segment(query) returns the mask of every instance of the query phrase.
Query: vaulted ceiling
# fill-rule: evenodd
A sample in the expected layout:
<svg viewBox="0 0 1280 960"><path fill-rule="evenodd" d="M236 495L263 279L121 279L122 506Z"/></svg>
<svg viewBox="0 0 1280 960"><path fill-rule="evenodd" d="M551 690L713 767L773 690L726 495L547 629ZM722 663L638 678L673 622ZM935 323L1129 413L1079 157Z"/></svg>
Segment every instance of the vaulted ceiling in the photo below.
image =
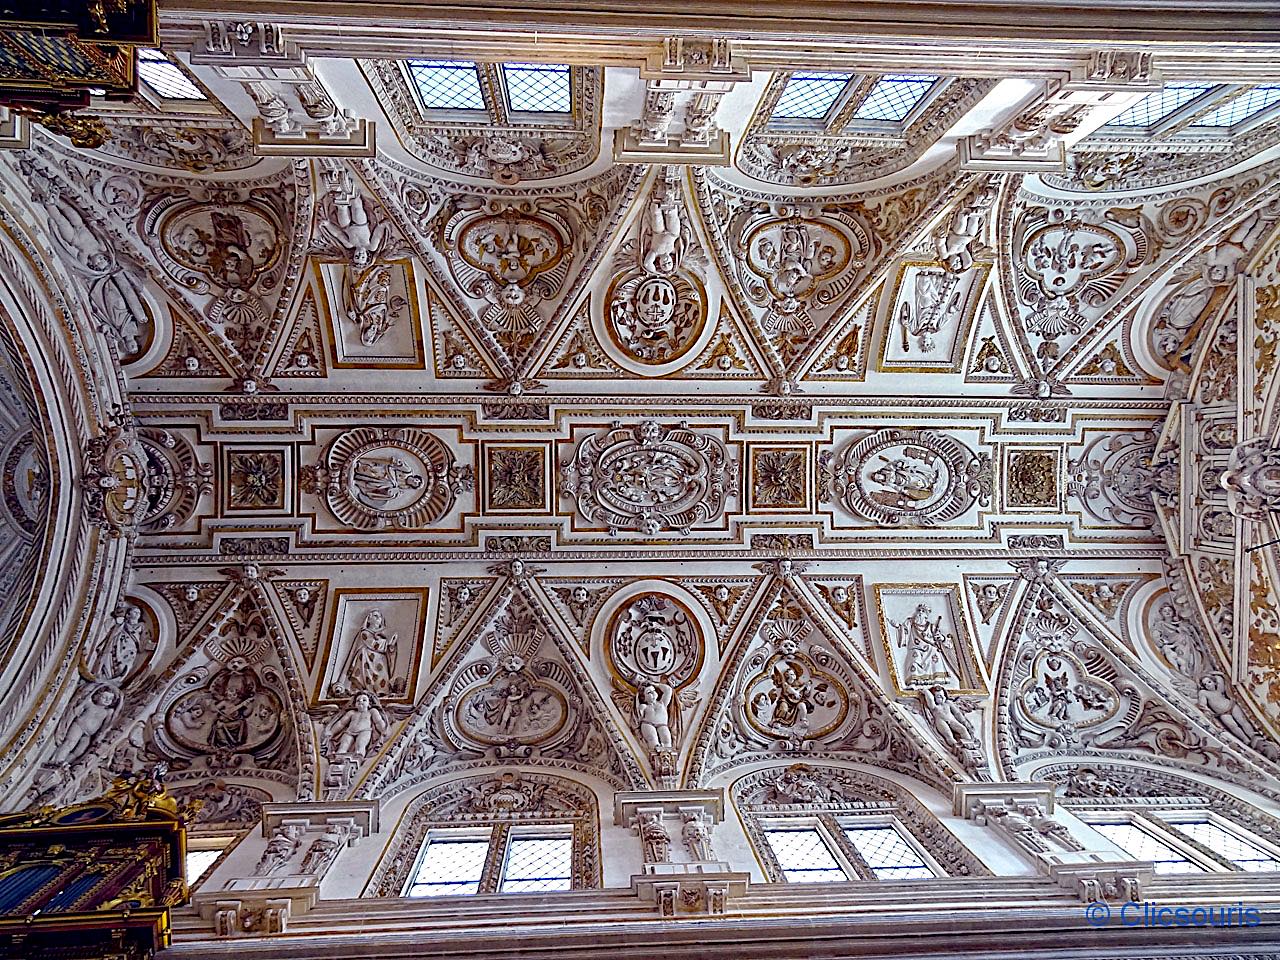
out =
<svg viewBox="0 0 1280 960"><path fill-rule="evenodd" d="M1274 436L1274 297L1277 248L1280 89L1246 68L1131 52L1058 50L1048 61L826 52L711 39L410 42L392 34L308 35L264 23L170 22L136 102L98 105L112 138L86 150L32 127L27 148L1 157L7 240L96 327L121 394L70 484L101 534L127 543L111 599L41 697L64 706L20 735L42 760L13 761L31 799L85 792L103 772L167 761L178 784L220 775L274 799L371 797L487 756L582 769L620 787L702 785L756 755L852 756L931 781L1020 778L1062 755L1140 755L1270 790L1279 743L1273 622L1229 622L1231 564L1276 521L1241 519L1216 482L1238 442ZM3 419L6 515L33 556L42 461ZM1266 611L1275 554L1256 552L1258 611ZM1254 388L1246 426L1236 397Z"/></svg>

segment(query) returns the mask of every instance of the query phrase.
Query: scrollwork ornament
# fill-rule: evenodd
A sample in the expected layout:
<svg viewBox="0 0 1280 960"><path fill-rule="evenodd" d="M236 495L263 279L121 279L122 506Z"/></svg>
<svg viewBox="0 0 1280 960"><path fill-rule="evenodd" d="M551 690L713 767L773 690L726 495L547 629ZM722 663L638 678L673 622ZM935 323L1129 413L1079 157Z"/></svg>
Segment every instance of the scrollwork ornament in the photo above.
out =
<svg viewBox="0 0 1280 960"><path fill-rule="evenodd" d="M612 536L623 530L635 530L649 537L672 530L686 535L695 525L712 523L723 514L727 498L737 492L737 467L722 442L707 433L696 433L683 424L667 428L652 420L632 427L617 423L609 430L584 438L572 459L561 467L561 492L574 498L581 519L606 526Z"/></svg>

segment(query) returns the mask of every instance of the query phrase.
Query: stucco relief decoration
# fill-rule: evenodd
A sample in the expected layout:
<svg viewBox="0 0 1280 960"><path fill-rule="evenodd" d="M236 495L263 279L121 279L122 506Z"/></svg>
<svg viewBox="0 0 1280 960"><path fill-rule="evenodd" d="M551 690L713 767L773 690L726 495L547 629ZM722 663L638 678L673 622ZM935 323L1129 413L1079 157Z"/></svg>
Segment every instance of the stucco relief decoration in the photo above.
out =
<svg viewBox="0 0 1280 960"><path fill-rule="evenodd" d="M685 211L678 168L667 168L643 207L638 237L624 242L614 259L615 276L605 296L604 322L611 341L630 360L645 367L663 366L682 360L699 341L707 319L708 303L704 285L707 263Z"/></svg>
<svg viewBox="0 0 1280 960"><path fill-rule="evenodd" d="M19 165L31 183L32 198L42 204L52 245L63 261L85 286L98 329L114 343L122 361L127 362L142 355L150 344L154 330L154 323L143 294L146 273L137 262L120 256L121 246L111 238L103 224L74 193L71 186L54 180L24 155Z"/></svg>
<svg viewBox="0 0 1280 960"><path fill-rule="evenodd" d="M185 437L165 429L146 427L138 431L140 446L146 457L146 466L149 482L141 522L143 532L152 532L174 528L191 520L201 499L213 490L213 467L200 461L193 446Z"/></svg>
<svg viewBox="0 0 1280 960"><path fill-rule="evenodd" d="M698 625L690 611L676 599L661 593L647 592L632 599L615 612L607 628L605 650L613 681L613 699L649 751L651 763L659 776L675 776L674 761L682 738L684 715L696 694L691 688L699 674L704 656L704 645Z"/></svg>
<svg viewBox="0 0 1280 960"><path fill-rule="evenodd" d="M194 173L243 169L261 161L252 151L252 140L248 130L237 125L221 127L177 123L149 122L149 123L112 124L112 137L100 148L103 152L123 159L155 166L178 168Z"/></svg>
<svg viewBox="0 0 1280 960"><path fill-rule="evenodd" d="M1239 444L1232 450L1227 469L1222 473L1220 484L1227 493L1229 508L1234 516L1253 522L1265 521L1271 514L1280 514L1280 449L1259 438Z"/></svg>
<svg viewBox="0 0 1280 960"><path fill-rule="evenodd" d="M744 715L748 723L760 736L797 745L807 740L820 740L839 728L847 713L850 694L844 684L831 670L836 664L825 650L806 641L813 628L805 620L779 617L769 621L762 632L767 645L748 661L747 668L756 670L744 686Z"/></svg>
<svg viewBox="0 0 1280 960"><path fill-rule="evenodd" d="M144 215L143 225L168 271L193 293L213 296L204 311L211 321L220 325L227 338L245 358L255 356L266 333L267 309L261 297L279 284L283 271L286 230L284 225L289 217L283 206L290 202L289 191L211 189L208 197L197 197L187 193L164 193L150 203Z"/></svg>
<svg viewBox="0 0 1280 960"><path fill-rule="evenodd" d="M1051 360L1057 356L1056 341L1065 334L1079 335L1103 305L1117 293L1134 269L1154 253L1137 217L1128 228L1109 213L1101 217L1068 209L1037 206L1028 208L1015 224L1015 248L1018 252L1017 295L1027 311L1022 320L1026 331L1043 339L1038 351L1042 359Z"/></svg>
<svg viewBox="0 0 1280 960"><path fill-rule="evenodd" d="M458 496L474 488L474 474L470 465L459 465L446 445L435 435L411 428L357 428L341 435L331 443L324 456L323 465L303 470L304 491L323 494L336 519L357 529L418 529L442 519L453 507Z"/></svg>
<svg viewBox="0 0 1280 960"><path fill-rule="evenodd" d="M1152 462L1156 443L1155 433L1148 431L1127 431L1106 436L1094 436L1068 465L1068 495L1077 500L1097 523L1130 527L1146 527L1155 521L1155 506L1151 495L1155 489L1155 476Z"/></svg>
<svg viewBox="0 0 1280 960"><path fill-rule="evenodd" d="M746 295L753 304L764 309L760 322L764 332L779 343L784 354L797 350L818 328L810 309L833 302L849 286L853 272L864 266L873 245L869 229L853 218L819 218L817 211L782 208L775 215L762 218L743 211L735 258Z"/></svg>
<svg viewBox="0 0 1280 960"><path fill-rule="evenodd" d="M534 618L525 611L512 610L499 616L481 640L489 656L471 663L458 676L443 707L442 720L452 739L499 756L522 756L560 744L572 731L571 722L582 706L567 672L559 662L540 656L540 648L548 639Z"/></svg>
<svg viewBox="0 0 1280 960"><path fill-rule="evenodd" d="M146 724L145 737L149 752L170 762L175 770L202 767L214 772L277 766L289 745L289 726L285 704L286 681L279 669L266 660L271 646L264 614L246 597L218 633L204 645L205 662L186 671L171 686L157 711Z"/></svg>
<svg viewBox="0 0 1280 960"><path fill-rule="evenodd" d="M837 453L825 452L820 459L824 479L823 501L837 500L852 513L875 524L889 525L928 526L951 521L967 512L975 503L988 504L992 486L992 467L989 455L972 453L961 441L949 435L927 431L891 428L868 434Z"/></svg>
<svg viewBox="0 0 1280 960"><path fill-rule="evenodd" d="M102 527L112 536L135 536L146 514L148 501L152 496L153 481L148 469L148 458L133 424L119 420L103 426L103 434L89 441L86 447L84 473L81 479L87 521Z"/></svg>
<svg viewBox="0 0 1280 960"><path fill-rule="evenodd" d="M1229 762L1222 749L1190 726L1184 713L1151 694L1095 639L1087 633L1046 594L1041 594L1022 626L1024 638L1009 666L1009 722L1014 745L1019 749L1077 750L1083 747L1108 750L1129 750L1216 767Z"/></svg>
<svg viewBox="0 0 1280 960"><path fill-rule="evenodd" d="M618 425L582 439L572 459L561 467L561 494L574 499L578 517L587 523L606 527L612 536L626 529L650 536L672 531L687 535L691 528L713 523L723 515L727 498L738 491L737 466L720 440L707 433L697 433L683 425L664 426L655 421L646 421L634 426Z"/></svg>
<svg viewBox="0 0 1280 960"><path fill-rule="evenodd" d="M534 346L534 336L544 325L551 303L561 292L576 255L575 238L584 235L590 215L570 200L522 201L452 197L431 221L431 232L461 290L472 300L475 316L486 342L512 365L524 357ZM514 365L507 374L515 375Z"/></svg>
<svg viewBox="0 0 1280 960"><path fill-rule="evenodd" d="M0 497L5 511L20 530L28 536L36 535L44 518L49 501L51 480L46 451L33 430L26 429L8 444L0 474ZM0 435L0 445L11 438Z"/></svg>

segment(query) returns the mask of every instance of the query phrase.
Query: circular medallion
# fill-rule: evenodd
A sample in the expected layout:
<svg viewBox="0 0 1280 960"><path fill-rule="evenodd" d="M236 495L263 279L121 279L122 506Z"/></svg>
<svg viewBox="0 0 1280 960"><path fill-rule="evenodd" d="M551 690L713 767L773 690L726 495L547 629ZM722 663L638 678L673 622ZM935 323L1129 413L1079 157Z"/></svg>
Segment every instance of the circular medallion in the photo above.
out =
<svg viewBox="0 0 1280 960"><path fill-rule="evenodd" d="M707 306L705 293L696 278L679 273L664 275L633 271L615 278L607 293L605 325L612 342L628 359L646 366L663 366L683 359L699 341L706 322Z"/></svg>
<svg viewBox="0 0 1280 960"><path fill-rule="evenodd" d="M614 612L607 628L605 647L610 667L632 689L642 682L662 681L678 689L693 681L701 669L703 658L703 644L695 619L687 607L674 598L660 592L645 592L632 597Z"/></svg>
<svg viewBox="0 0 1280 960"><path fill-rule="evenodd" d="M326 499L336 518L361 530L389 526L416 529L440 519L452 508L457 494L472 487L470 468L458 467L445 443L432 434L410 428L388 431L372 428L356 428L335 439L326 455Z"/></svg>
<svg viewBox="0 0 1280 960"><path fill-rule="evenodd" d="M874 522L925 525L953 520L969 509L976 500L989 498L991 481L990 462L985 456L975 456L964 444L949 435L920 431L886 429L866 436L833 459L830 475L833 491L851 511Z"/></svg>

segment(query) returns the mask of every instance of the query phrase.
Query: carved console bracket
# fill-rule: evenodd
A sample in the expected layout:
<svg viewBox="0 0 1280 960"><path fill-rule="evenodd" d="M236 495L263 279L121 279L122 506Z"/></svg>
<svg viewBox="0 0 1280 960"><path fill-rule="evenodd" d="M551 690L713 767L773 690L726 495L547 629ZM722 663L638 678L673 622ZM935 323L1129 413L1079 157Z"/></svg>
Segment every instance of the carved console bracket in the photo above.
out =
<svg viewBox="0 0 1280 960"><path fill-rule="evenodd" d="M662 916L724 914L728 898L744 895L751 879L748 873L732 871L728 862L714 858L711 829L723 819L724 794L722 790L624 791L615 795L614 819L616 825L631 826L641 840L644 864L643 872L630 878L632 889L640 899L653 902Z"/></svg>
<svg viewBox="0 0 1280 960"><path fill-rule="evenodd" d="M1143 890L1153 877L1153 864L1148 861L1115 861L1107 854L1089 851L1083 851L1072 855L1060 855L1061 862L1050 864L1049 875L1061 888L1072 892L1082 903L1139 901L1143 899Z"/></svg>
<svg viewBox="0 0 1280 960"><path fill-rule="evenodd" d="M979 825L992 827L1003 832L1008 839L1029 857L1041 873L1049 873L1052 865L1060 862L1063 854L1071 855L1082 852L1084 848L1067 826L1053 818L1055 783L1030 782L1001 784L985 783L957 783L953 795L953 812Z"/></svg>
<svg viewBox="0 0 1280 960"><path fill-rule="evenodd" d="M353 118L349 112L339 107L324 83L315 74L304 51L286 37L279 26L271 23L215 21L205 23L206 35L193 49L191 64L213 67L219 77L239 81L256 108L257 116L247 115L252 128L254 153L260 156L374 156L376 152L376 124L369 120Z"/></svg>
<svg viewBox="0 0 1280 960"><path fill-rule="evenodd" d="M982 805L1010 800L1025 803L1037 803L1043 807L1046 813L1053 814L1055 805L1055 794L1059 785L1052 782L1038 782L997 783L989 782L958 782L953 785L953 815L974 821Z"/></svg>
<svg viewBox="0 0 1280 960"><path fill-rule="evenodd" d="M318 884L312 884L247 891L229 890L198 892L193 895L192 904L202 918L213 923L215 937L258 936L285 933L290 918L303 915L315 906L318 898Z"/></svg>
<svg viewBox="0 0 1280 960"><path fill-rule="evenodd" d="M1038 97L995 132L964 137L957 144L963 170L1001 172L1063 172L1068 148L1151 92L1161 90L1161 77L1151 64L1151 54L1132 51L1094 51L1086 63L1074 68L1063 77L1049 79Z"/></svg>
<svg viewBox="0 0 1280 960"><path fill-rule="evenodd" d="M620 163L660 163L728 166L731 162L730 134L718 126L715 118L722 99L738 82L750 82L750 69L745 60L734 55L728 38L691 39L666 37L660 54L654 51L640 73L645 82L645 96L640 117L632 126L615 131L614 160Z"/></svg>

